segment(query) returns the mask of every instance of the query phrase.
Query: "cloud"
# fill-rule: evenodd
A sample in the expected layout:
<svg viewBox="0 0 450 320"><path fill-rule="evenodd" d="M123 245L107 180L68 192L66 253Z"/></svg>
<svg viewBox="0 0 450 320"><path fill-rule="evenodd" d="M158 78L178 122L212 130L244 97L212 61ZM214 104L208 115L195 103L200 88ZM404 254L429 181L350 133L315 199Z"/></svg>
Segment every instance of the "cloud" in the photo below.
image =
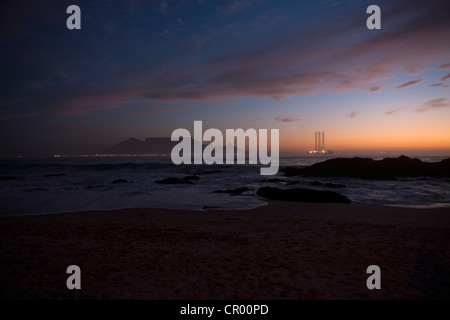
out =
<svg viewBox="0 0 450 320"><path fill-rule="evenodd" d="M18 113L8 112L4 111L6 112L0 112L0 120L7 120L20 118L27 117L31 117L36 115L33 113Z"/></svg>
<svg viewBox="0 0 450 320"><path fill-rule="evenodd" d="M82 96L73 98L65 99L62 101L56 101L52 111L53 114L64 116L80 116L95 111L120 108L122 105L130 103L138 102L143 99L139 97L143 91L135 90L131 90L127 91L106 92Z"/></svg>
<svg viewBox="0 0 450 320"><path fill-rule="evenodd" d="M83 125L97 125L101 123L101 122L97 120L87 119L83 119L79 122Z"/></svg>
<svg viewBox="0 0 450 320"><path fill-rule="evenodd" d="M167 1L161 1L159 5L159 8L160 12L164 13L167 9L168 8L168 4Z"/></svg>
<svg viewBox="0 0 450 320"><path fill-rule="evenodd" d="M119 108L131 103L144 102L151 106L160 102L175 102L186 101L218 103L223 100L244 97L267 97L281 100L296 95L302 95L345 92L350 90L376 92L383 88L379 83L396 75L447 61L450 44L447 40L450 23L443 7L447 6L447 1L438 1L433 7L422 1L412 1L410 6L393 3L391 9L383 15L383 24L394 23L391 28L383 28L382 32L364 32L361 37L354 38L348 36L361 31L361 22L357 19L345 19L344 13L340 12L339 23L333 20L327 22L319 19L306 33L303 19L283 20L283 16L278 13L268 14L263 20L254 17L225 25L218 23L216 27L205 28L183 36L189 44L175 43L169 54L158 51L146 61L138 60L125 63L116 57L122 57L133 52L130 56L135 57L136 47L123 45L116 51L107 50L108 46L91 55L63 49L60 59L65 67L68 61L75 61L69 73L78 76L72 81L63 80L50 86L55 76L53 54L45 64L43 58L33 59L39 62L39 66L30 60L28 52L11 64L15 69L1 71L0 80L18 89L10 95L25 97L22 105L31 105L46 112L59 115L76 116L99 110ZM226 10L231 13L257 5L260 1L233 1ZM134 38L126 32L128 43L152 43L143 38ZM396 87L401 89L417 83L411 81ZM201 50L206 42L213 50ZM6 100L10 96L0 97L0 105ZM47 88L37 94L36 88ZM188 55L183 47L194 52ZM350 44L342 39L354 39Z"/></svg>
<svg viewBox="0 0 450 320"><path fill-rule="evenodd" d="M247 8L257 5L261 4L263 2L260 0L236 0L231 3L227 5L222 7L221 10L226 14L232 14L244 11Z"/></svg>
<svg viewBox="0 0 450 320"><path fill-rule="evenodd" d="M423 104L420 108L415 111L417 112L424 112L429 110L442 108L450 106L446 98L439 98L431 100L430 100L424 103Z"/></svg>
<svg viewBox="0 0 450 320"><path fill-rule="evenodd" d="M429 85L429 87L440 88L449 88L450 86L450 85L446 85L445 83L437 83Z"/></svg>
<svg viewBox="0 0 450 320"><path fill-rule="evenodd" d="M445 81L450 78L450 73L440 79L441 81Z"/></svg>
<svg viewBox="0 0 450 320"><path fill-rule="evenodd" d="M446 63L448 64L443 64L438 67L438 69L445 70L450 70L450 63Z"/></svg>
<svg viewBox="0 0 450 320"><path fill-rule="evenodd" d="M423 64L419 62L408 62L410 63L405 63L404 66L405 71L409 74L420 74L422 71L423 73L424 68Z"/></svg>
<svg viewBox="0 0 450 320"><path fill-rule="evenodd" d="M162 109L155 109L143 110L134 112L134 114L143 115L151 115L160 113L175 112L182 110L178 108L176 109L166 109L160 108Z"/></svg>
<svg viewBox="0 0 450 320"><path fill-rule="evenodd" d="M370 92L374 93L379 91L384 88L382 87L384 86L374 86L370 88L369 87L369 92Z"/></svg>
<svg viewBox="0 0 450 320"><path fill-rule="evenodd" d="M419 79L409 81L400 85L395 88L397 91L405 88L411 86L418 84L422 82L423 82L424 79L423 78L419 78Z"/></svg>
<svg viewBox="0 0 450 320"><path fill-rule="evenodd" d="M385 112L386 115L391 116L400 111L405 108L394 108L396 109L389 110Z"/></svg>
<svg viewBox="0 0 450 320"><path fill-rule="evenodd" d="M188 53L194 53L201 49L203 46L205 42L205 39L200 36L196 35L195 36L191 36L193 37L187 42L186 47Z"/></svg>
<svg viewBox="0 0 450 320"><path fill-rule="evenodd" d="M302 120L298 118L296 118L295 114L290 114L286 116L279 116L275 118L275 120L288 123L289 122L297 122Z"/></svg>
<svg viewBox="0 0 450 320"><path fill-rule="evenodd" d="M395 110L386 111L385 114L390 115L392 115L398 111L399 110L393 109Z"/></svg>
<svg viewBox="0 0 450 320"><path fill-rule="evenodd" d="M349 112L346 116L346 117L351 118L355 118L359 116L359 112L353 110Z"/></svg>
<svg viewBox="0 0 450 320"><path fill-rule="evenodd" d="M396 28L389 29L381 36L371 36L351 46L334 46L332 51L327 49L327 43L333 43L333 39L359 28L356 22L350 21L337 27L325 24L309 34L302 32L285 32L286 37L270 37L265 34L263 39L255 37L259 45L255 47L251 42L247 41L246 50L237 52L232 50L221 56L214 57L196 66L195 71L187 69L172 71L169 76L177 77L181 74L185 79L174 79L167 89L145 95L154 99L174 99L196 101L214 101L226 98L234 98L246 96L286 98L293 95L331 93L353 90L381 90L382 86L374 85L378 81L388 78L396 73L407 72L412 66L430 64L438 58L445 57L450 47L447 41L440 41L447 38L442 25L448 25L448 19L439 11L438 17L430 8L419 4L417 10L422 10L424 15L419 19L414 17L415 12L411 9L397 8L398 12L392 20L400 17L411 22ZM416 84L424 80L416 81L398 86L404 88L410 85ZM356 66L353 62L364 58L365 64ZM436 18L423 20L423 16L431 16ZM411 46L418 52L411 55ZM431 33L436 37L427 37ZM244 24L239 29L246 29ZM411 45L405 47L404 42ZM158 82L156 78L150 82ZM322 44L315 47L314 43Z"/></svg>

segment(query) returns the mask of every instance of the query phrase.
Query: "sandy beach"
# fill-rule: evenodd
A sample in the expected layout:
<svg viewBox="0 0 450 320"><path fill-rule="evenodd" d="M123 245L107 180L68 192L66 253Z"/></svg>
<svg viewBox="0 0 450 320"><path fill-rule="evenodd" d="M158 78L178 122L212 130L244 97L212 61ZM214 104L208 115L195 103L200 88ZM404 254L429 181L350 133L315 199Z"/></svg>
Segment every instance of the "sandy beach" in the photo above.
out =
<svg viewBox="0 0 450 320"><path fill-rule="evenodd" d="M217 210L197 211L158 209L132 209L8 217L0 217L0 297L16 299L42 298L49 299L325 299L450 299L450 208L418 209L352 204L329 204L299 203L270 201L268 205L250 210L233 211ZM66 286L66 268L73 263L81 268L82 290L68 290ZM367 275L366 270L369 265L378 265L381 270L381 290L369 290L366 286Z"/></svg>

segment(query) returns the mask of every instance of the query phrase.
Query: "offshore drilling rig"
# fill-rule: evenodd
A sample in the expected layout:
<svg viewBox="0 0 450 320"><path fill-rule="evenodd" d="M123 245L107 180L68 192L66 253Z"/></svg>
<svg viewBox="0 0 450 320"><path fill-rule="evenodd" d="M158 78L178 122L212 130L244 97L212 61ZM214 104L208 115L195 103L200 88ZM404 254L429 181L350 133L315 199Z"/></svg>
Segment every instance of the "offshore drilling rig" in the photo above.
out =
<svg viewBox="0 0 450 320"><path fill-rule="evenodd" d="M326 150L325 147L325 133L320 131L316 131L318 132L315 132L315 147L314 149L309 151L309 154L329 154L333 152L330 150Z"/></svg>

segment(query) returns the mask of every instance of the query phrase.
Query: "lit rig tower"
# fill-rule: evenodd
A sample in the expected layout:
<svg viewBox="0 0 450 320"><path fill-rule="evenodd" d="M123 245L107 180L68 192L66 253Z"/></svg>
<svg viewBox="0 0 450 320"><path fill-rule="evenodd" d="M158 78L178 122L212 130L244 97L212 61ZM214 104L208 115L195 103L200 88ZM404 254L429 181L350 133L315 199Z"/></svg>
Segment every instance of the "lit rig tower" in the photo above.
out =
<svg viewBox="0 0 450 320"><path fill-rule="evenodd" d="M326 150L325 147L325 136L324 132L317 131L316 133L315 131L315 146L314 150L310 150L309 153L310 154L326 154L333 153L329 150Z"/></svg>

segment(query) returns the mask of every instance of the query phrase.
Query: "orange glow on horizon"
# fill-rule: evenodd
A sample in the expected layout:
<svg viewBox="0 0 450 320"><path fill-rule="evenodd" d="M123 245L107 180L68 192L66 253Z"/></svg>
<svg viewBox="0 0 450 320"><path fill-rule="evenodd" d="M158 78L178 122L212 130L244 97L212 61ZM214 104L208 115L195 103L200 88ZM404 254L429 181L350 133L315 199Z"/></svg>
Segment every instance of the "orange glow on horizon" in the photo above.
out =
<svg viewBox="0 0 450 320"><path fill-rule="evenodd" d="M404 133L395 135L389 132L366 133L362 136L355 133L350 133L347 135L341 132L334 135L330 132L326 132L325 149L334 151L353 150L377 150L381 151L398 150L450 150L450 131L445 133L437 132L427 135L420 131L408 134ZM286 135L280 134L280 151L290 152L299 151L306 151L314 149L314 135L309 134L308 136Z"/></svg>

